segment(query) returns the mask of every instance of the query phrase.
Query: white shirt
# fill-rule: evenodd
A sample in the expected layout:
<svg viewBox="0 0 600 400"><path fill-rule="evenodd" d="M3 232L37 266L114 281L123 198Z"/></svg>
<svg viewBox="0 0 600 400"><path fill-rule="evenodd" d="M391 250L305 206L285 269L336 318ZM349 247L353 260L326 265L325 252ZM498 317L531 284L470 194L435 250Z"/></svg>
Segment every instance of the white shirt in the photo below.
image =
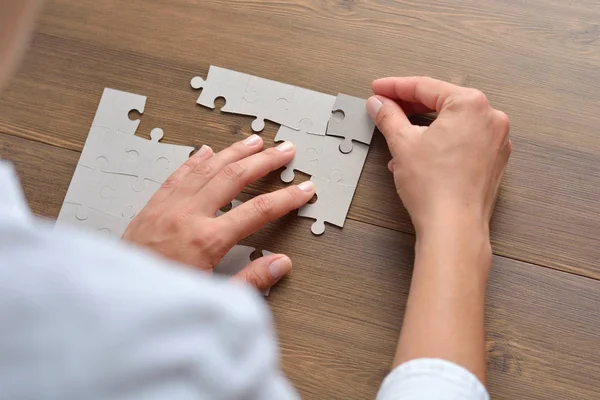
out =
<svg viewBox="0 0 600 400"><path fill-rule="evenodd" d="M35 218L30 214L12 168L0 162L0 399L63 400L111 399L151 400L158 399L179 400L196 399L219 400L286 400L299 398L281 371L271 317L260 294L240 284L231 284L172 263L144 251L82 232L52 229L51 225ZM410 399L486 400L490 397L475 376L463 368L444 360L419 359L406 363L395 369L385 380L378 395L377 400Z"/></svg>

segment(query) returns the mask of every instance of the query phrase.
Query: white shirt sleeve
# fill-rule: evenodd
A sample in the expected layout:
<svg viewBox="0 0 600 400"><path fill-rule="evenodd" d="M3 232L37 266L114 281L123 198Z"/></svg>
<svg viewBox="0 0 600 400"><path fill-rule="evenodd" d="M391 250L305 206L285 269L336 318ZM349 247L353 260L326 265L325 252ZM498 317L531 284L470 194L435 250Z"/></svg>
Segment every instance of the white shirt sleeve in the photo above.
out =
<svg viewBox="0 0 600 400"><path fill-rule="evenodd" d="M271 317L262 297L254 290L241 284L232 284L191 269L171 263L152 254L79 231L52 229L51 225L31 217L7 165L0 163L0 255L0 399L46 399L79 400L98 399L239 400L299 399L297 394L283 375L278 363L277 341L274 335Z"/></svg>
<svg viewBox="0 0 600 400"><path fill-rule="evenodd" d="M395 368L385 379L377 396L377 400L489 400L489 396L485 388L475 375L464 368L446 360L422 358L409 361Z"/></svg>

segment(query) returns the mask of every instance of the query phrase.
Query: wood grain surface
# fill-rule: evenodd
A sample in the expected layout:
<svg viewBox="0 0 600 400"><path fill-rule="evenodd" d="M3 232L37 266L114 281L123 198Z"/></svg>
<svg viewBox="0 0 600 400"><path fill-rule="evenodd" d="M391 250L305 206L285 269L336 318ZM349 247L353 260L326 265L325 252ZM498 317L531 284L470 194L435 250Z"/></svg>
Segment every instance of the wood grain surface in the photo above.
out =
<svg viewBox="0 0 600 400"><path fill-rule="evenodd" d="M595 1L531 0L461 0L450 2L439 0L250 0L179 0L131 1L49 0L22 67L0 99L0 156L15 163L33 212L52 219L57 215L104 86L149 96L138 135L146 137L154 126L165 129L165 142L198 146L205 143L219 150L249 134L251 118L205 109L194 104L198 93L188 86L192 75L205 75L210 63L332 94L340 92L367 98L373 78L392 75L428 75L484 90L493 105L511 116L513 153L500 194L492 226L492 239L496 256L488 293L487 320L489 387L493 399L599 399L600 389L595 381L600 371L600 264L600 212L600 10ZM386 164L390 157L382 137L375 136L345 228L328 227L324 237L310 236L310 220L289 216L249 239L253 245L288 253L295 261L294 273L274 289L270 299L282 346L284 369L306 399L372 399L391 362L408 290L414 237L409 218L398 200ZM275 173L247 188L247 196L284 186ZM269 123L262 136L270 147L278 127Z"/></svg>

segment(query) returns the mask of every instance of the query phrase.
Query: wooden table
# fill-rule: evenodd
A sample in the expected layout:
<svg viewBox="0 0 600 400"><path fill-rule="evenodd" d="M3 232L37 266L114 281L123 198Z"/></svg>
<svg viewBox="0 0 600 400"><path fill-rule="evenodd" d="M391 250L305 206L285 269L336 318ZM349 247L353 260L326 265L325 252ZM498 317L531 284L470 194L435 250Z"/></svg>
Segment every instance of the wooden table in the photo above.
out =
<svg viewBox="0 0 600 400"><path fill-rule="evenodd" d="M600 11L595 0L569 2L562 0L460 0L451 2L439 0L295 0L181 0L130 1L56 0L48 2L24 63L0 101L0 156L16 163L31 209L39 215L56 218L104 86L149 96L138 134L147 138L152 127L163 127L166 142L197 146L206 143L219 150L250 133L251 118L204 109L195 104L197 94L188 86L191 76L204 75L212 64L333 94L340 92L367 98L373 78L392 75L428 75L484 90L492 104L511 116L514 152L502 187L492 227L494 265L488 292L487 315L488 385L493 399L600 399L600 242ZM289 254L295 262L294 272L274 289L268 301L275 315L282 350L283 368L305 399L372 399L391 364L409 288L414 239L410 221L396 196L386 165L389 155L381 135L376 135L344 230L328 226L325 236L312 237L309 220L290 215L249 239L250 244ZM276 173L246 189L248 196L283 186ZM271 123L262 135L271 146L277 127Z"/></svg>

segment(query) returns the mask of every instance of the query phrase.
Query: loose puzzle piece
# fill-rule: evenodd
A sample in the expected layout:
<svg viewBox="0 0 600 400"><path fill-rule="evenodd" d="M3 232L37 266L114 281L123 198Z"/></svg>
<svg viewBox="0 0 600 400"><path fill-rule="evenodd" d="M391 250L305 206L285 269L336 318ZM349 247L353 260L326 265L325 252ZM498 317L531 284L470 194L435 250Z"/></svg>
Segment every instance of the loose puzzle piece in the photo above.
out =
<svg viewBox="0 0 600 400"><path fill-rule="evenodd" d="M350 153L354 148L353 140L369 145L371 142L375 127L375 125L366 112L366 101L367 100L343 94L339 94L336 99L332 111L342 111L344 115L343 121L337 121L334 119L330 119L326 130L327 135L342 137L345 139L339 148L342 153Z"/></svg>
<svg viewBox="0 0 600 400"><path fill-rule="evenodd" d="M297 130L303 130L307 133L318 135L325 135L333 106L337 97L326 94L298 87L294 89L294 95L289 116L290 120L286 125Z"/></svg>
<svg viewBox="0 0 600 400"><path fill-rule="evenodd" d="M164 134L161 128L155 128L150 132L151 141L136 136L126 137L122 138L124 142L124 151L121 155L118 170L113 170L103 169L108 172L130 175L137 177L132 189L139 192L145 189L147 180L157 183L161 183L189 158L190 154L194 149L193 147L159 143Z"/></svg>
<svg viewBox="0 0 600 400"><path fill-rule="evenodd" d="M251 261L251 255L256 249L252 247L240 245L235 245L222 259L214 268L213 270L215 274L229 276L233 276L245 268ZM263 292L264 296L268 296L271 289L268 289ZM266 251L262 251L263 256L274 254Z"/></svg>
<svg viewBox="0 0 600 400"><path fill-rule="evenodd" d="M331 136L322 136L302 133L282 125L275 138L275 142L284 141L292 141L296 147L296 155L281 174L281 179L289 184L295 178L294 169L316 177L348 185L357 185L368 153L368 146L358 143L354 151L349 154L340 153L339 147L343 139Z"/></svg>
<svg viewBox="0 0 600 400"><path fill-rule="evenodd" d="M235 113L239 113L242 100L245 95L251 76L246 74L211 65L206 79L197 76L191 79L191 85L193 89L202 89L197 101L197 104L213 109L215 108L214 101L221 97L225 99L226 103L220 110L224 112Z"/></svg>
<svg viewBox="0 0 600 400"><path fill-rule="evenodd" d="M134 135L139 125L139 120L134 121L130 120L128 115L130 111L136 110L142 115L147 98L143 96L108 88L105 88L96 112L92 125L92 127L102 127L114 132L120 132L127 135Z"/></svg>
<svg viewBox="0 0 600 400"><path fill-rule="evenodd" d="M341 227L343 227L347 214L349 210L356 187L352 185L347 185L332 181L325 180L314 176L310 179L315 185L317 197L316 202L306 205L299 209L298 216L316 219L311 228L312 233L319 236L325 232L325 222Z"/></svg>
<svg viewBox="0 0 600 400"><path fill-rule="evenodd" d="M256 77L251 77L242 100L239 112L240 114L256 116L257 118L252 123L252 129L256 132L262 131L265 126L264 120L269 120L281 124L285 124L292 123L291 112L291 103L293 100L295 87L290 85L267 79Z"/></svg>

